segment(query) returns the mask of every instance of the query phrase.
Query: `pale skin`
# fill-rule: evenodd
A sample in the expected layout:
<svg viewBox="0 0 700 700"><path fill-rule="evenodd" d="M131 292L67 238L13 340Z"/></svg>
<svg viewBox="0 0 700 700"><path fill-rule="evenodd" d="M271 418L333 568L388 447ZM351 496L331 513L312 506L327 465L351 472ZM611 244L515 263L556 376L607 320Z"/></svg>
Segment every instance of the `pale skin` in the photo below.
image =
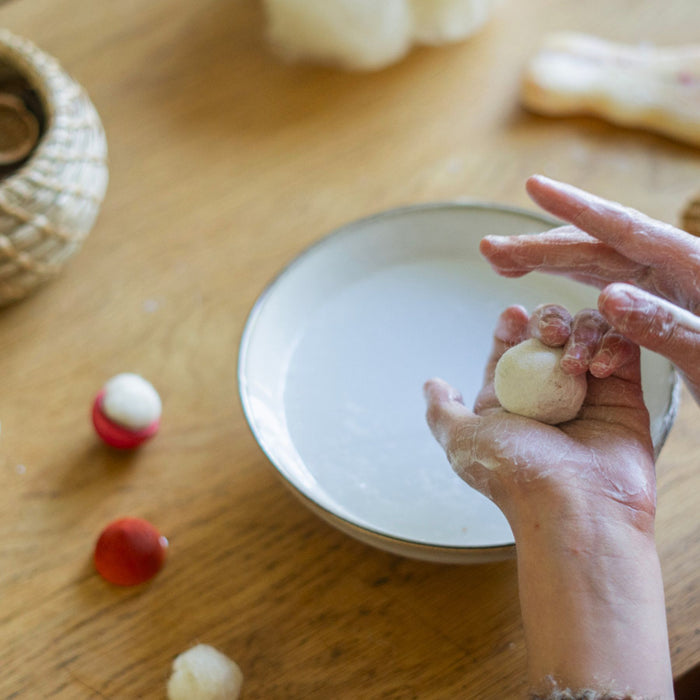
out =
<svg viewBox="0 0 700 700"><path fill-rule="evenodd" d="M527 189L534 201L547 211L571 224L543 234L511 237L489 236L482 241L481 251L498 273L507 277L518 277L533 271L564 275L602 289L598 302L599 311L612 327L631 340L669 358L679 369L696 401L700 401L700 239L665 223L654 220L637 211L595 196L580 189L539 176L532 176L527 183Z"/></svg>
<svg viewBox="0 0 700 700"><path fill-rule="evenodd" d="M457 390L437 378L425 384L428 423L453 467L466 482L493 500L507 516L516 540L521 606L528 650L528 672L533 691L545 696L555 688L592 689L644 698L674 698L661 575L654 539L655 489L654 458L640 375L638 343L662 353L677 364L695 397L700 398L700 324L696 315L699 309L700 245L689 235L571 187L540 178L530 178L528 188L535 201L554 214L589 232L568 226L537 236L485 239L481 250L500 274L518 276L536 270L563 274L602 288L598 311L586 310L573 317L561 306L547 305L531 314L516 305L505 310L498 321L483 386L472 411L465 406ZM588 393L577 419L554 427L505 412L496 399L492 381L496 362L507 348L532 335L550 346L565 346L562 368L574 374L588 372Z"/></svg>

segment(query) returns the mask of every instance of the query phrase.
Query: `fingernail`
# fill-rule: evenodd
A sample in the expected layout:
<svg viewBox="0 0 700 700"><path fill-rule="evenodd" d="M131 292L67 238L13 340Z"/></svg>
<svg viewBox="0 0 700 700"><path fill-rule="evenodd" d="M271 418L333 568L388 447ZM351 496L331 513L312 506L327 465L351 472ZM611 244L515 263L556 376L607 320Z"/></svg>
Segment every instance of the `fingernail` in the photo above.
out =
<svg viewBox="0 0 700 700"><path fill-rule="evenodd" d="M602 376L609 372L612 365L613 358L612 353L603 351L603 352L598 353L590 365L590 371L595 376Z"/></svg>
<svg viewBox="0 0 700 700"><path fill-rule="evenodd" d="M486 235L482 240L493 246L499 246L504 244L508 242L509 236L490 235Z"/></svg>
<svg viewBox="0 0 700 700"><path fill-rule="evenodd" d="M654 306L647 301L636 296L632 290L628 290L625 285L615 285L603 293L600 304L601 310L610 322L619 330L623 332L628 332L632 330L639 330L638 326L646 322L646 316L652 316L655 310Z"/></svg>
<svg viewBox="0 0 700 700"><path fill-rule="evenodd" d="M614 299L625 302L631 306L634 306L637 300L625 284L620 283L612 285L605 289L601 295L603 302Z"/></svg>
<svg viewBox="0 0 700 700"><path fill-rule="evenodd" d="M574 345L567 350L561 361L561 365L564 370L570 373L577 373L587 370L590 359L590 353L585 345Z"/></svg>
<svg viewBox="0 0 700 700"><path fill-rule="evenodd" d="M461 392L451 387L448 392L447 397L449 401L463 403L463 398Z"/></svg>
<svg viewBox="0 0 700 700"><path fill-rule="evenodd" d="M540 326L540 331L551 335L557 338L562 337L566 340L569 336L571 331L570 325L564 322L564 320L556 316L552 315L552 316L542 318Z"/></svg>
<svg viewBox="0 0 700 700"><path fill-rule="evenodd" d="M423 385L423 396L426 401L430 401L431 395L433 391L435 384L436 379L428 379Z"/></svg>
<svg viewBox="0 0 700 700"><path fill-rule="evenodd" d="M519 329L515 321L505 316L501 315L498 320L494 334L499 340L506 342L512 342L514 337L517 335Z"/></svg>

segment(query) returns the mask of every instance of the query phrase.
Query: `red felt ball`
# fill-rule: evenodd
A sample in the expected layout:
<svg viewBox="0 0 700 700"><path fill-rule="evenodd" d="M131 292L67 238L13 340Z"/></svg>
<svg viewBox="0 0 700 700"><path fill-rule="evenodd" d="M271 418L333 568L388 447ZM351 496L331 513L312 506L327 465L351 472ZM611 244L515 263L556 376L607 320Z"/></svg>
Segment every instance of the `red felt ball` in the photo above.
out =
<svg viewBox="0 0 700 700"><path fill-rule="evenodd" d="M102 577L114 584L124 586L138 585L153 578L163 566L167 552L168 542L150 522L139 518L125 517L110 523L101 533L96 543L94 554L95 567Z"/></svg>
<svg viewBox="0 0 700 700"><path fill-rule="evenodd" d="M93 402L92 421L97 433L106 444L119 449L131 449L137 447L157 433L160 425L160 419L145 428L137 431L131 430L113 421L105 415L102 407L105 391L101 390Z"/></svg>

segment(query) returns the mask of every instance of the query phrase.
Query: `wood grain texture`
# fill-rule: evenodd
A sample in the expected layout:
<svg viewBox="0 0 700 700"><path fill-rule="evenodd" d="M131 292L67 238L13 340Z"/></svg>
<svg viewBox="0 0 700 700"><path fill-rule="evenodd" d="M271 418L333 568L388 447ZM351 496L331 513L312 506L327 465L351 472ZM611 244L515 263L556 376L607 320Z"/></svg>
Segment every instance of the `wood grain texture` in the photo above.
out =
<svg viewBox="0 0 700 700"><path fill-rule="evenodd" d="M463 197L528 206L523 179L542 171L673 222L700 182L700 152L645 133L626 131L590 119L547 120L518 108L517 81L524 61L544 33L565 28L600 34L616 41L690 42L697 38L700 4L691 0L554 1L509 2L485 31L464 45L414 51L405 61L377 74L359 75L281 64L264 47L262 10L253 0L121 0L15 0L0 7L0 24L31 39L61 62L87 90L103 119L110 149L110 187L96 226L81 252L57 280L27 300L0 313L0 421L0 696L8 698L162 698L173 657L195 642L210 643L236 659L245 674L244 699L277 698L518 698L525 694L525 655L513 562L465 568L408 561L364 546L329 527L307 511L281 484L248 431L237 397L237 348L247 314L263 287L292 257L342 222L405 203ZM674 669L679 674L699 662L700 461L699 412L685 393L678 420L659 462L658 540L664 571ZM133 456L114 454L97 443L88 418L92 397L107 378L120 371L138 371L159 387L165 406L161 434ZM91 569L92 546L103 525L122 514L151 519L172 542L164 571L142 588L123 590L106 585Z"/></svg>

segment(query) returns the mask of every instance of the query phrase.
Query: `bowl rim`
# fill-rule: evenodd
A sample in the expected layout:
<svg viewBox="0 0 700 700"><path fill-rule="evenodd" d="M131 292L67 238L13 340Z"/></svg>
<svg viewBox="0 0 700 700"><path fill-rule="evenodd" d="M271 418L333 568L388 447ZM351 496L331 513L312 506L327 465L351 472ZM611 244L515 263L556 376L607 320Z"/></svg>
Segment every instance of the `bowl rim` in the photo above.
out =
<svg viewBox="0 0 700 700"><path fill-rule="evenodd" d="M485 210L522 216L541 222L550 229L566 223L548 214L513 205L466 198L457 198L452 200L431 201L400 206L379 211L353 220L333 229L297 252L267 283L257 297L245 321L239 345L237 372L238 396L250 432L269 463L288 488L318 515L346 532L350 529L356 533L355 537L366 543L370 542L378 548L394 552L398 548L411 550L412 554L403 555L423 559L442 560L448 563L467 562L472 558L478 561L494 561L512 557L516 546L515 542L488 545L442 545L389 534L368 526L361 525L331 510L302 491L281 469L259 435L245 388L245 370L250 349L250 342L264 305L278 282L300 264L307 256L338 238L349 235L369 224L386 219L424 211L454 209ZM655 450L655 456L659 454L675 421L680 403L680 380L676 367L671 363L672 384L662 432ZM360 537L364 532L368 536ZM434 553L432 557L425 554Z"/></svg>

